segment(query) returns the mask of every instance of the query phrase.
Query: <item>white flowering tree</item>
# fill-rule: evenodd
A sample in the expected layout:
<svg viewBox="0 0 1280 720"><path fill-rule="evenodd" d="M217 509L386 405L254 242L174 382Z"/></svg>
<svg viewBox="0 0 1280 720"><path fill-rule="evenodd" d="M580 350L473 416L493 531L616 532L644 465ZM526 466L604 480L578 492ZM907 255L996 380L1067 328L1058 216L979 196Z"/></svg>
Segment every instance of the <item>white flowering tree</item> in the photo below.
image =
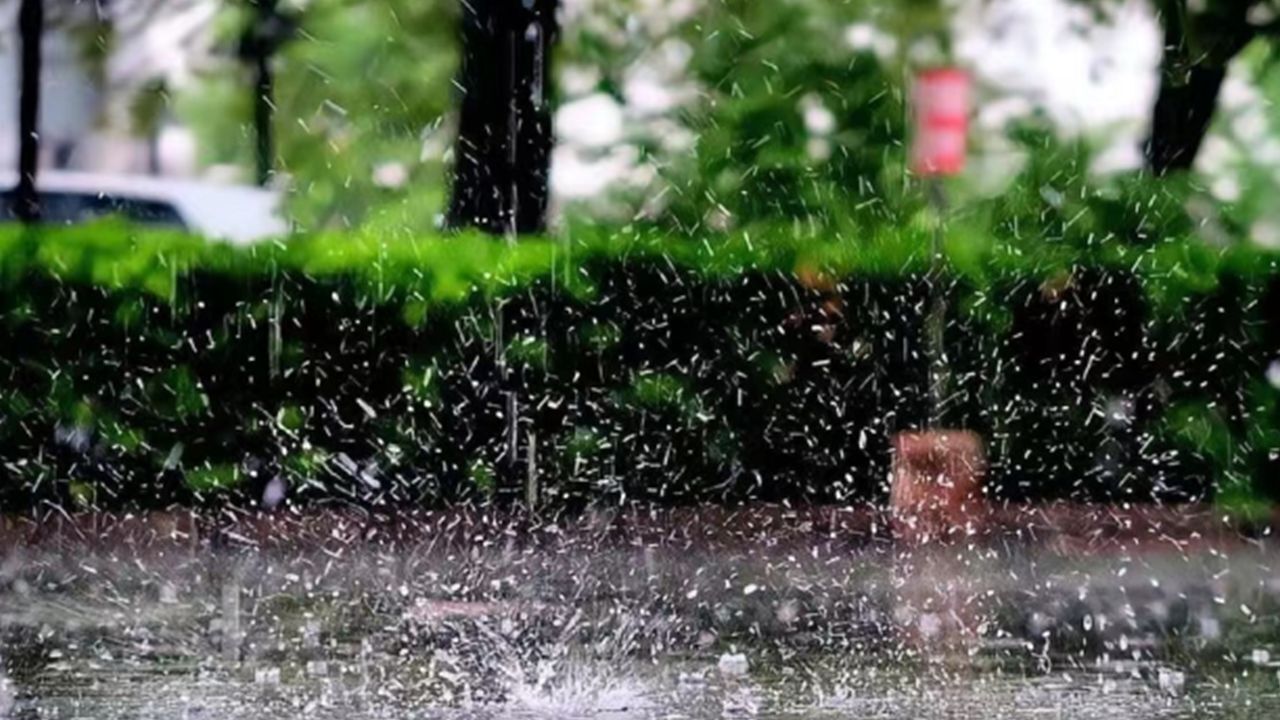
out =
<svg viewBox="0 0 1280 720"><path fill-rule="evenodd" d="M902 187L903 71L908 46L931 45L940 57L947 37L944 7L930 0L901 3L788 0L777 2L678 0L565 0L561 78L562 103L556 117L558 145L553 166L553 191L570 214L626 220L646 218L688 229L725 228L773 218L825 224L848 213L886 213Z"/></svg>

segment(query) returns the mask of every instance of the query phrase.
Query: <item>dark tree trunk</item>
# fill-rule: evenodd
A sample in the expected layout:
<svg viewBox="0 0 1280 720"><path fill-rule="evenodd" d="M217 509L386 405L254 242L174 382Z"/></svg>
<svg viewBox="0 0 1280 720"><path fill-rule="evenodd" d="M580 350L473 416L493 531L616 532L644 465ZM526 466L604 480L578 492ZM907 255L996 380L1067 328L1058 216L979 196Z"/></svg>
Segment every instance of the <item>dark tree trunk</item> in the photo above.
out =
<svg viewBox="0 0 1280 720"><path fill-rule="evenodd" d="M558 30L555 16L556 0L470 0L462 3L463 15L461 23L463 50L460 84L463 94L454 159L452 195L446 223L453 228L475 227L494 234L536 233L545 230L552 128L545 98L550 70L550 55Z"/></svg>
<svg viewBox="0 0 1280 720"><path fill-rule="evenodd" d="M254 72L254 81L255 93L253 105L253 118L255 138L255 178L258 185L265 186L269 181L274 164L273 159L274 154L272 125L273 95L274 80L270 66L270 59L266 53L262 53L255 59Z"/></svg>
<svg viewBox="0 0 1280 720"><path fill-rule="evenodd" d="M1211 122L1229 61L1254 38L1256 31L1247 21L1248 2L1227 2L1215 7L1216 13L1191 18L1183 0L1167 0L1161 4L1161 19L1165 32L1165 43L1159 92L1152 117L1151 133L1146 146L1146 163L1153 174L1160 176L1173 171L1189 169L1193 164ZM1189 25L1197 22L1197 31L1211 40L1204 48L1192 49L1188 41Z"/></svg>
<svg viewBox="0 0 1280 720"><path fill-rule="evenodd" d="M292 35L296 27L296 18L280 11L278 0L250 0L255 7L254 20L241 41L240 56L251 68L253 79L253 127L255 139L254 154L256 183L266 186L274 169L274 140L273 125L274 103L274 77L272 67L272 60L281 47Z"/></svg>
<svg viewBox="0 0 1280 720"><path fill-rule="evenodd" d="M1200 67L1192 69L1186 82L1173 85L1166 79L1162 83L1153 114L1151 134L1147 149L1148 168L1158 177L1172 171L1189 169L1193 164L1212 117L1220 87L1225 75L1225 69L1220 67Z"/></svg>
<svg viewBox="0 0 1280 720"><path fill-rule="evenodd" d="M18 181L15 193L15 213L20 220L27 222L38 220L40 215L39 200L35 184L38 167L39 139L38 125L41 65L41 46L43 27L43 0L22 0L19 12L20 53L19 140Z"/></svg>

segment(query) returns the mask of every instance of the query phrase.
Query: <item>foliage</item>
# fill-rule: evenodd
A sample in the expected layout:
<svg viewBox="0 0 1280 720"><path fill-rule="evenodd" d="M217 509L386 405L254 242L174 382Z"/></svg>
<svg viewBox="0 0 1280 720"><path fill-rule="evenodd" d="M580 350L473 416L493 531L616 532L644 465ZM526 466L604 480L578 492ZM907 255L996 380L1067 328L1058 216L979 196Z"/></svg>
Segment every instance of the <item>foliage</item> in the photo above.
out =
<svg viewBox="0 0 1280 720"><path fill-rule="evenodd" d="M279 170L289 177L288 209L293 219L306 228L345 227L368 221L385 228L431 228L443 205L443 152L448 140L439 136L442 119L455 98L451 83L456 63L455 4L446 0L312 0L302 8L297 39L284 45L276 60L275 123ZM251 97L246 84L247 71L230 58L207 73L198 90L180 96L179 114L196 129L206 164L231 163L252 167ZM218 32L231 50L254 15L245 7L230 5L220 18Z"/></svg>
<svg viewBox="0 0 1280 720"><path fill-rule="evenodd" d="M1247 516L1269 516L1272 500L1263 495L1262 489L1253 479L1276 471L1276 448L1280 448L1280 389L1255 380L1247 390L1248 404L1243 432L1237 432L1220 408L1211 402L1192 402L1172 408L1167 415L1165 431L1174 436L1180 445L1190 449L1201 460L1207 463L1219 481L1217 500L1219 505L1232 512Z"/></svg>
<svg viewBox="0 0 1280 720"><path fill-rule="evenodd" d="M775 2L604 2L581 0L570 6L555 64L596 77L590 88L628 103L628 79L653 69L661 86L680 86L676 105L664 111L641 110L627 148L639 168L655 167L659 182L644 184L633 204L673 225L695 230L702 224L743 226L759 219L793 218L814 224L849 210L885 216L902 197L903 57L849 44L850 29L868 30L889 43L945 37L946 12L938 0L829 2L814 0ZM453 2L314 0L300 6L301 29L278 57L275 130L279 137L279 166L288 179L291 218L308 230L375 223L383 233L434 228L446 191L446 155L457 93L452 82L457 64L456 7ZM180 95L179 116L197 130L204 163L251 166L250 95L245 89L246 68L237 68L228 51L226 61L209 69L195 88ZM230 49L254 15L241 3L230 3L220 17L218 31ZM387 178L404 174L403 186L385 187ZM564 89L551 88L558 101L567 99ZM618 147L592 150L612 154Z"/></svg>
<svg viewBox="0 0 1280 720"><path fill-rule="evenodd" d="M757 218L780 217L820 223L833 213L845 214L849 208L881 208L901 183L901 139L905 134L902 90L880 58L870 51L854 52L844 40L848 26L865 17L865 9L850 4L813 2L769 3L739 2L715 5L711 25L718 29L697 42L691 69L711 96L689 124L697 134L696 161L686 168L676 168L678 193L671 212L687 226L697 227L706 212L727 214L721 222L748 223Z"/></svg>
<svg viewBox="0 0 1280 720"><path fill-rule="evenodd" d="M620 143L605 150L586 148L612 158L633 157L631 212L694 233L703 228L745 227L757 221L787 219L816 225L850 213L887 217L901 197L903 117L902 58L894 48L913 39L907 28L925 35L944 27L945 14L934 0L890 4L860 0L837 3L809 0L764 3L733 0L727 2L593 3L565 24L561 63L577 76L595 77L590 87L573 90L611 95L621 105L628 124ZM576 139L570 130L563 141L571 146ZM863 34L874 42L860 45Z"/></svg>
<svg viewBox="0 0 1280 720"><path fill-rule="evenodd" d="M789 224L694 237L643 227L508 244L477 235L419 236L327 232L243 249L113 224L0 233L1 373L10 389L0 410L0 458L7 478L0 493L9 508L46 500L124 507L227 498L256 501L272 476L289 482L291 502L325 499L371 504L520 496L503 460L505 390L519 397L521 436L536 433L544 488L559 504L643 497L667 502L746 499L840 501L881 496L890 433L915 426L924 415L922 347L928 219L920 216L894 231L882 225L818 235ZM981 232L990 210L957 219L944 251L954 324L947 329L956 389L950 419L991 439L993 491L1000 497L1200 497L1221 481L1227 501L1274 493L1277 390L1261 380L1266 363L1280 355L1278 259L1246 244L1213 250L1188 234L1089 243L1088 234L1019 234L1002 222ZM1078 226L1115 211L1109 195L1087 201Z"/></svg>

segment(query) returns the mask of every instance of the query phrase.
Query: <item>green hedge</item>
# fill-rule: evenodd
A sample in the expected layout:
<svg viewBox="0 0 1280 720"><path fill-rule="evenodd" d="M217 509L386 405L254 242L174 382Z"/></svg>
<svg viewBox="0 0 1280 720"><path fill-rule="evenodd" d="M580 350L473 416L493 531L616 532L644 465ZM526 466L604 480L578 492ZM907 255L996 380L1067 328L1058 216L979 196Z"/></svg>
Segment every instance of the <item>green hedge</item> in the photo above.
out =
<svg viewBox="0 0 1280 720"><path fill-rule="evenodd" d="M241 248L112 224L45 230L0 229L0 371L7 389L0 410L1 499L8 510L47 501L108 507L257 500L272 477L288 482L290 502L430 503L519 497L529 435L536 435L539 472L549 502L569 505L626 498L674 502L756 499L837 502L884 497L889 437L925 417L922 334L933 218L920 212L896 228L762 226L702 237L676 236L649 228L571 228L564 238L525 238L515 245L480 236L324 234ZM984 432L992 455L991 491L1002 498L1219 498L1245 509L1279 492L1280 392L1265 380L1265 367L1280 355L1278 258L1246 245L1212 249L1179 226L1148 236L1102 237L1090 223L1126 228L1124 193L1087 200L1086 213L1059 202L1061 234L1041 211L1039 229L1025 235L1008 228L1017 197L956 216L946 236L943 286L953 308L947 338L954 379L947 420ZM508 392L516 398L522 461L515 469L504 462Z"/></svg>

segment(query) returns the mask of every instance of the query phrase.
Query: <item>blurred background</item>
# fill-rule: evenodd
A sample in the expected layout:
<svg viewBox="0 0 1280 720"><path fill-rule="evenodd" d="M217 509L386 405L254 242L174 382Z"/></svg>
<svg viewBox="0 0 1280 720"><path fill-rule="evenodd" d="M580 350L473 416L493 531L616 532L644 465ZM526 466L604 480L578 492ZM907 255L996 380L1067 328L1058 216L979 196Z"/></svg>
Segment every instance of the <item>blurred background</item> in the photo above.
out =
<svg viewBox="0 0 1280 720"><path fill-rule="evenodd" d="M1273 530L1280 525L1280 0L0 0L0 221L0 271L0 716L41 717L410 717L474 718L831 717L1278 717L1280 610ZM945 172L919 158L932 144L955 151Z"/></svg>
<svg viewBox="0 0 1280 720"><path fill-rule="evenodd" d="M1031 124L1089 149L1088 173L1106 174L1140 169L1159 90L1166 32L1150 0L947 0L900 3L791 0L762 4L715 0L563 0L550 87L556 141L550 178L553 223L571 216L620 222L643 216L679 224L748 222L757 216L838 214L870 197L891 198L901 141L904 73L930 64L955 63L972 70L978 89L972 168L963 193L989 197L1002 191L1028 160L1026 146L1010 139L1010 130ZM265 54L275 84L271 95L272 171L265 184L285 196L285 213L296 228L315 229L382 223L398 229L437 226L448 195L447 175L458 120L459 6L447 0L108 0L46 0L39 161L46 168L251 184L255 178L254 106L256 58ZM1182 4L1210 15L1248 4L1248 42L1225 58L1190 53L1194 64L1221 65L1227 77L1207 102L1220 107L1192 164L1215 200L1254 205L1250 239L1280 244L1278 217L1250 197L1265 197L1273 191L1280 146L1273 125L1272 4L1209 0ZM0 166L16 168L18 83L0 85ZM19 51L14 32L0 46L0 74L17 78ZM3 11L9 27L16 27L19 0L6 0ZM753 178L739 177L750 167L768 169Z"/></svg>

